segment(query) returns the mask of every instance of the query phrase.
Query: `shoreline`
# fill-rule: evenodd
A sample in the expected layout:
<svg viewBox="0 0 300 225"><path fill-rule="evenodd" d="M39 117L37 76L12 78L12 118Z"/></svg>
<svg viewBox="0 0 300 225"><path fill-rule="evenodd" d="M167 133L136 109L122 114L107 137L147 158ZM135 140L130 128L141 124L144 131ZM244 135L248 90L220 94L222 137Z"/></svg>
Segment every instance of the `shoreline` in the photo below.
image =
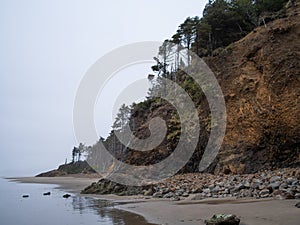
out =
<svg viewBox="0 0 300 225"><path fill-rule="evenodd" d="M293 205L300 201L296 199L290 200L276 200L271 198L265 199L256 199L252 198L240 199L233 198L217 199L209 198L201 200L191 200L193 195L186 199L179 201L171 201L167 199L158 199L146 197L141 195L135 196L102 195L88 194L80 194L80 191L85 187L99 180L99 178L60 177L18 177L14 178L5 178L13 182L28 183L53 184L58 186L57 188L71 192L78 195L93 197L118 203L115 207L119 209L134 213L142 216L150 223L176 225L195 225L204 224L204 220L211 218L213 214L219 213L234 214L238 216L241 220L241 225L271 225L278 224L295 225L299 224L300 216L300 210Z"/></svg>
<svg viewBox="0 0 300 225"><path fill-rule="evenodd" d="M57 188L71 192L75 194L80 194L80 191L85 187L89 185L94 182L98 182L99 178L86 178L80 177L66 176L64 177L16 177L4 178L6 179L13 182L23 183L50 184L59 185L55 188Z"/></svg>

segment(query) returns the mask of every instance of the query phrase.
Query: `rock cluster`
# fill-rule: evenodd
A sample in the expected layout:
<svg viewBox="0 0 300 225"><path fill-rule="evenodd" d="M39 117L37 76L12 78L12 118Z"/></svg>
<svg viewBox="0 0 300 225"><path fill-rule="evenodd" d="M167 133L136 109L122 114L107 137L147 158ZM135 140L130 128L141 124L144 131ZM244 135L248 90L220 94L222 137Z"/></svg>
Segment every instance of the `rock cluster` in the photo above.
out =
<svg viewBox="0 0 300 225"><path fill-rule="evenodd" d="M267 198L272 197L278 199L300 199L300 168L287 168L273 171L264 171L253 174L233 175L226 175L224 174L216 175L205 173L194 173L177 175L167 179L160 183L142 187L128 186L123 185L104 179L99 180L97 183L94 183L81 192L85 194L105 194L128 195L144 195L145 197L162 198L177 201L189 197L189 195L194 194L191 199L196 200L200 200L206 198L224 198L228 197L245 198Z"/></svg>
<svg viewBox="0 0 300 225"><path fill-rule="evenodd" d="M177 175L162 182L156 185L150 190L143 190L144 195L150 195L156 198L168 198L174 200L187 197L191 194L196 194L193 198L194 200L198 200L206 198L219 198L232 197L243 198L247 197L262 198L274 197L278 199L300 199L300 169L280 169L282 170L270 171L266 171L253 174L241 175L222 175L202 174L198 173L191 174Z"/></svg>

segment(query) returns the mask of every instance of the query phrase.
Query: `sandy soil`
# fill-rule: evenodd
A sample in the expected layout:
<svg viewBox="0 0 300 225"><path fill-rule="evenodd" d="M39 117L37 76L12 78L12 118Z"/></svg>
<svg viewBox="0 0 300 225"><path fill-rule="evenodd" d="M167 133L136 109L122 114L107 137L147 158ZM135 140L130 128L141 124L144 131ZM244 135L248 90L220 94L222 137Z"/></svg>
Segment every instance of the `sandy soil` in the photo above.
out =
<svg viewBox="0 0 300 225"><path fill-rule="evenodd" d="M143 196L137 196L123 197L112 195L98 196L100 195L91 195L98 198L106 199L121 203L117 207L121 209L136 213L145 217L149 222L158 224L171 225L199 225L204 224L204 220L209 218L216 213L223 213L236 214L241 220L241 225L298 225L300 220L300 210L294 206L300 200L281 200L267 199L263 200L249 199L207 199L198 201L187 199L182 201L176 202L168 200L152 199L147 199ZM36 178L29 177L27 178L14 178L13 181L29 183L40 183L57 184L61 188L78 194L86 186L98 180L97 178L60 177L46 177Z"/></svg>

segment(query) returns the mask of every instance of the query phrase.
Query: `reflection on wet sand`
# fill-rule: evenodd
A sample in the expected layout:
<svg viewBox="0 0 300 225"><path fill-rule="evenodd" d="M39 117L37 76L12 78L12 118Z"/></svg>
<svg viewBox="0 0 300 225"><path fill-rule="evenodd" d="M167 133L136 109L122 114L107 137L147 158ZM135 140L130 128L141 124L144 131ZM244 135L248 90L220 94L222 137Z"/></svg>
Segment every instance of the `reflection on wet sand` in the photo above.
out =
<svg viewBox="0 0 300 225"><path fill-rule="evenodd" d="M147 222L142 216L125 211L118 209L114 207L118 204L106 200L98 199L90 197L78 196L73 196L72 199L72 205L74 209L80 212L80 214L83 214L87 212L92 212L100 216L99 221L101 223L109 223L116 225L154 225Z"/></svg>

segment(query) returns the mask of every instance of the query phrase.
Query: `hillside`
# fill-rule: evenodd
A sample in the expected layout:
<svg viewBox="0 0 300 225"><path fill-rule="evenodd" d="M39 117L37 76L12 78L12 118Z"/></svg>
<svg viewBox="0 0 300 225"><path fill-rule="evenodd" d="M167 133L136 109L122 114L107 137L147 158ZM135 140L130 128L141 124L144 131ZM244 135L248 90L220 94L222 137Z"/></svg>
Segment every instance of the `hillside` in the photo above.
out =
<svg viewBox="0 0 300 225"><path fill-rule="evenodd" d="M300 26L299 3L298 7L289 8L286 13L274 18L264 26L258 27L245 37L223 49L219 49L218 53L204 59L216 75L225 97L227 112L227 127L224 141L217 158L207 172L222 173L253 173L263 169L273 169L285 167L294 167L300 165L300 109L299 105L300 91ZM172 106L164 101L157 99L151 99L133 106L131 120L131 126L138 137L143 139L150 135L148 127L150 120L158 115L167 122L168 130L167 137L157 148L149 152L143 152L128 150L119 154L117 148L110 150L113 154L127 163L138 165L147 165L155 163L170 155L177 143L180 133L180 125L177 114ZM191 84L184 73L179 71L177 75L179 84L187 90L196 104L199 112L201 132L197 149L188 164L180 172L197 172L199 162L204 151L210 130L210 114L208 104L200 89ZM106 141L113 140L113 134Z"/></svg>

